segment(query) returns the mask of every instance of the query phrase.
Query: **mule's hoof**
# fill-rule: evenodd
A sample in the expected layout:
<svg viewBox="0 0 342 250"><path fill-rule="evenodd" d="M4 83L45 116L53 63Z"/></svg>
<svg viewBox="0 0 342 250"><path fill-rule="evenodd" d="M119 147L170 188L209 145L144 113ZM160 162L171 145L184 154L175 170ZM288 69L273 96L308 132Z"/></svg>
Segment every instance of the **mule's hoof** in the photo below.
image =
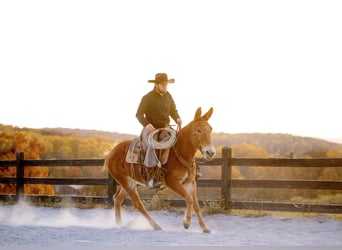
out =
<svg viewBox="0 0 342 250"><path fill-rule="evenodd" d="M185 229L188 229L190 225L189 223L183 222L183 225Z"/></svg>
<svg viewBox="0 0 342 250"><path fill-rule="evenodd" d="M162 230L162 228L158 225L159 226L154 226L153 229L156 230Z"/></svg>
<svg viewBox="0 0 342 250"><path fill-rule="evenodd" d="M211 233L211 230L207 228L205 229L203 229L203 233Z"/></svg>

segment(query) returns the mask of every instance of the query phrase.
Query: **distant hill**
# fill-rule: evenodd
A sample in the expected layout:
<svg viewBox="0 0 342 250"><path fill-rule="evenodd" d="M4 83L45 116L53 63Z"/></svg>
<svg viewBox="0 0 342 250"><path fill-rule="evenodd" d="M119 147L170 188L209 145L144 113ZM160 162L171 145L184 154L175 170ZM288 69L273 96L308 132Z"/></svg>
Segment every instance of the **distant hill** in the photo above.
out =
<svg viewBox="0 0 342 250"><path fill-rule="evenodd" d="M213 141L215 146L226 146L230 147L233 145L238 145L244 143L250 144L262 148L266 150L268 154L275 155L283 155L293 153L298 156L302 155L309 151L316 151L314 150L326 151L337 148L341 148L342 144L333 142L327 140L315 138L296 136L288 134L284 134L276 133L278 134L266 133L241 133L237 134L219 133L213 133ZM83 137L102 136L106 136L111 138L114 140L118 140L131 139L137 137L137 135L127 134L121 134L117 132L113 132L94 130L75 129L63 128L45 128L40 131L47 133L58 133L61 135L78 135Z"/></svg>
<svg viewBox="0 0 342 250"><path fill-rule="evenodd" d="M295 136L288 134L284 134L276 133L278 134L266 133L241 133L237 134L219 133L213 133L213 142L216 147L225 146L231 147L232 145L249 144L259 148L263 148L269 155L287 155L292 154L295 156L301 156L308 152L326 152L333 149L342 149L342 144L334 142L322 139L307 137ZM0 124L0 131L13 130L30 131L44 135L74 136L75 135L86 138L100 136L108 137L115 141L120 141L135 138L139 135L123 134L116 132L112 132L96 130L75 129L65 128L47 128L37 129L13 127L9 125L4 125Z"/></svg>
<svg viewBox="0 0 342 250"><path fill-rule="evenodd" d="M230 147L230 146L245 143L253 145L257 147L264 148L268 154L273 154L283 155L293 153L298 156L300 156L307 152L312 151L327 151L338 148L342 148L342 144L329 141L322 139L307 137L295 136L288 134L255 133L243 133L237 134L217 133L213 133L213 140L216 145L222 145Z"/></svg>
<svg viewBox="0 0 342 250"><path fill-rule="evenodd" d="M129 139L137 137L137 135L127 134L123 134L116 132L112 132L97 130L76 129L64 128L41 128L43 129L38 129L40 130L42 134L51 135L59 135L63 136L76 135L87 138L89 137L98 136L104 136L112 138L114 140L120 140Z"/></svg>
<svg viewBox="0 0 342 250"><path fill-rule="evenodd" d="M322 138L322 139L336 143L342 144L342 138Z"/></svg>

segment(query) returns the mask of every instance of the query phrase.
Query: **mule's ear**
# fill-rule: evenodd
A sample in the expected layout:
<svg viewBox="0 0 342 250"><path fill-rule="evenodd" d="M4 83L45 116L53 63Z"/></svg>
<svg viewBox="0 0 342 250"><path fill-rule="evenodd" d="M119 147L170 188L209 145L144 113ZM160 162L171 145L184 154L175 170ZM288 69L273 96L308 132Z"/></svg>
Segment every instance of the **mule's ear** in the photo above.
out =
<svg viewBox="0 0 342 250"><path fill-rule="evenodd" d="M203 119L207 121L209 120L213 113L213 108L211 107L206 114L203 115L202 118Z"/></svg>
<svg viewBox="0 0 342 250"><path fill-rule="evenodd" d="M196 111L194 119L194 121L201 119L201 115L202 111L201 112L201 107L199 107Z"/></svg>

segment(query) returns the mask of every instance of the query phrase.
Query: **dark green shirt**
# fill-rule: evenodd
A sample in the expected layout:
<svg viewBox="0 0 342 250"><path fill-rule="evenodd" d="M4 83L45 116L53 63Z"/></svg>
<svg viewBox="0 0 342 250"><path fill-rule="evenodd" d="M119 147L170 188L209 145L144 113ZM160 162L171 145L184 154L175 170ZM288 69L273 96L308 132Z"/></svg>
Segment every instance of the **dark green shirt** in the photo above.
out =
<svg viewBox="0 0 342 250"><path fill-rule="evenodd" d="M137 111L136 116L139 121L144 127L150 123L156 128L162 128L168 126L170 121L170 116L175 122L180 117L176 108L175 102L174 102L173 98L169 92L163 95L160 94L154 89L142 97L140 104Z"/></svg>

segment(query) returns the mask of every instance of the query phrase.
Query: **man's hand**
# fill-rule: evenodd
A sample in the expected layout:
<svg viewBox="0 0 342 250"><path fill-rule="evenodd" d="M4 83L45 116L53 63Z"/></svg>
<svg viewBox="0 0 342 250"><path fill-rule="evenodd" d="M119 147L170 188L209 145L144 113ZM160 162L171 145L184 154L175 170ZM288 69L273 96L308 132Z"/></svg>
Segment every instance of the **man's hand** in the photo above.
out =
<svg viewBox="0 0 342 250"><path fill-rule="evenodd" d="M145 127L147 131L148 134L152 132L154 130L155 130L154 126L151 124L147 124L149 125L145 125L147 126Z"/></svg>
<svg viewBox="0 0 342 250"><path fill-rule="evenodd" d="M180 129L182 125L182 121L179 117L177 120L177 124L179 128Z"/></svg>

